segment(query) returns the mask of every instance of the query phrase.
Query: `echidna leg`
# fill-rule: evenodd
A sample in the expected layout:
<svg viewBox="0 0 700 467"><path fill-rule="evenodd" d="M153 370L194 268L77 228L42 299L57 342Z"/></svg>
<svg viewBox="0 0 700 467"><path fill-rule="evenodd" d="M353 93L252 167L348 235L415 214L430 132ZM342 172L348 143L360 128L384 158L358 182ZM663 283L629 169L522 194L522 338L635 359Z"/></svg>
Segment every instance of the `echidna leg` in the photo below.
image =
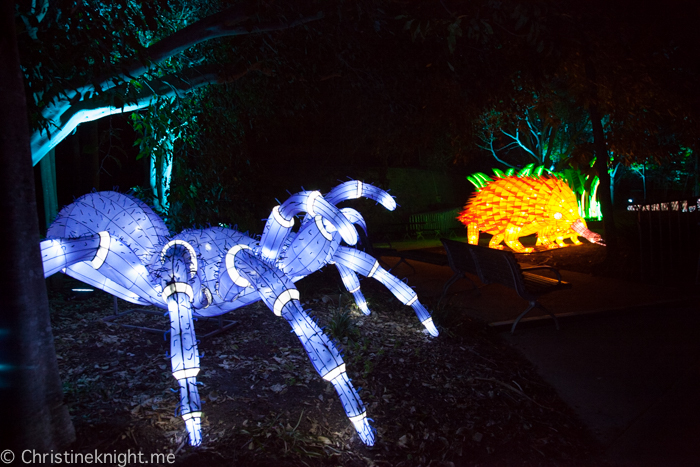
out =
<svg viewBox="0 0 700 467"><path fill-rule="evenodd" d="M432 336L438 336L439 333L433 322L430 312L419 302L416 292L403 282L382 268L376 259L364 252L346 247L340 247L337 251L334 257L335 262L344 266L364 276L374 278L380 282L399 300L404 304L412 307L417 316L420 321Z"/></svg>
<svg viewBox="0 0 700 467"><path fill-rule="evenodd" d="M479 237L479 230L476 223L469 223L467 228L468 232L468 243L474 245L478 245Z"/></svg>
<svg viewBox="0 0 700 467"><path fill-rule="evenodd" d="M504 238L506 245L510 247L513 250L518 253L529 253L534 251L534 248L527 248L523 246L519 239L521 232L520 227L515 226L511 224L507 224L506 230Z"/></svg>
<svg viewBox="0 0 700 467"><path fill-rule="evenodd" d="M358 307L365 315L369 315L370 311L368 307L365 299L360 289L360 284L357 275L350 269L340 264L335 264L341 276L341 278L345 287L353 296Z"/></svg>
<svg viewBox="0 0 700 467"><path fill-rule="evenodd" d="M560 249L561 248L568 247L569 245L563 242L565 237L560 235L557 235L556 238L556 243Z"/></svg>
<svg viewBox="0 0 700 467"><path fill-rule="evenodd" d="M536 246L543 246L549 249L556 248L556 245L552 242L551 237L551 228L547 227L539 231L537 239Z"/></svg>
<svg viewBox="0 0 700 467"><path fill-rule="evenodd" d="M504 238L504 234L496 234L495 233L489 242L489 248L496 249L501 249L505 248L501 244Z"/></svg>
<svg viewBox="0 0 700 467"><path fill-rule="evenodd" d="M578 233L575 233L570 236L569 237L572 242L575 245L579 245L583 243L578 239Z"/></svg>

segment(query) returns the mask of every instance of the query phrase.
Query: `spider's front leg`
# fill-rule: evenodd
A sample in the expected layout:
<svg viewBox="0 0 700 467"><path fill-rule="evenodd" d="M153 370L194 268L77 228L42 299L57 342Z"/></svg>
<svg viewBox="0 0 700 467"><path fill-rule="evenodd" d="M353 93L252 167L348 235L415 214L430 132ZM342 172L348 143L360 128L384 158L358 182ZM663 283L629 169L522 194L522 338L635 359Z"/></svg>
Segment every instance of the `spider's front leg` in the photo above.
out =
<svg viewBox="0 0 700 467"><path fill-rule="evenodd" d="M275 314L286 319L301 342L318 374L324 379L332 383L340 399L346 413L361 439L367 445L374 445L374 429L370 426L364 405L346 373L346 366L337 349L331 341L301 307L298 291L290 280L282 273L256 258L249 250L241 249L236 252L233 263L234 271L229 270L228 274L239 279L243 278L255 287L266 304Z"/></svg>
<svg viewBox="0 0 700 467"><path fill-rule="evenodd" d="M332 342L302 308L298 300L291 298L292 294L276 298L276 303L286 302L282 307L280 313L289 323L304 347L315 369L322 378L332 383L340 399L344 409L349 419L353 424L362 441L369 446L374 444L374 430L369 423L364 405L346 372L346 366L337 349Z"/></svg>
<svg viewBox="0 0 700 467"><path fill-rule="evenodd" d="M170 354L172 373L179 385L180 403L179 412L185 422L191 446L197 446L202 443L201 427L201 403L197 387L196 376L199 372L199 358L192 316L192 307L191 303L194 297L193 290L190 284L192 272L191 267L193 263L189 250L181 245L171 243L166 246L162 256L163 260L163 266L161 278L163 285L163 299L167 304L170 321Z"/></svg>
<svg viewBox="0 0 700 467"><path fill-rule="evenodd" d="M343 266L364 276L373 278L379 281L389 289L394 296L404 304L412 307L420 321L432 336L438 336L439 333L433 322L431 315L419 301L416 292L403 282L382 268L374 257L362 251L346 247L340 247L333 258L338 266Z"/></svg>
<svg viewBox="0 0 700 467"><path fill-rule="evenodd" d="M349 268L340 264L336 263L336 265L346 290L352 294L357 306L365 315L369 315L370 311L367 305L366 300L360 289L360 284L357 275Z"/></svg>

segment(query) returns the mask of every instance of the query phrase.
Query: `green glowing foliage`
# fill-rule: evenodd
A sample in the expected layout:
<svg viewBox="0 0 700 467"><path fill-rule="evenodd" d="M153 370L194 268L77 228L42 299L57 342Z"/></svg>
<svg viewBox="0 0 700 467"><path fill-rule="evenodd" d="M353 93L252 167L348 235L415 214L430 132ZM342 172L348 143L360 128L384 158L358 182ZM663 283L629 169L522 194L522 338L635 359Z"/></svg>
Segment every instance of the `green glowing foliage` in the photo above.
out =
<svg viewBox="0 0 700 467"><path fill-rule="evenodd" d="M598 220L602 219L602 214L600 208L600 203L597 197L597 190L600 183L597 176L584 175L579 171L570 168L560 172L554 172L547 169L542 165L535 167L534 164L529 164L516 173L519 178L531 178L538 179L545 173L560 179L566 182L575 194L578 205L579 215L584 218L590 220ZM479 172L466 177L475 187L477 191L481 191L485 187L494 180L486 175ZM503 178L515 175L515 168L508 169L505 173L499 169L493 168L492 170L497 178Z"/></svg>

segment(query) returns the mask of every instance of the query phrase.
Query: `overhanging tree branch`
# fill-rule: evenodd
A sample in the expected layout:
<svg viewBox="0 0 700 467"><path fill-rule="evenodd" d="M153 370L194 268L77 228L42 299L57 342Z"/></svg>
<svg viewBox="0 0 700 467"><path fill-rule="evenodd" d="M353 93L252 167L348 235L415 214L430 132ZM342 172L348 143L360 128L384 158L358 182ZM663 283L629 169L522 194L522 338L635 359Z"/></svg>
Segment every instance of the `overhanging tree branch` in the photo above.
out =
<svg viewBox="0 0 700 467"><path fill-rule="evenodd" d="M256 25L248 26L237 26L250 18L240 8L231 8L203 19L178 31L147 48L145 54L147 63L157 64L189 48L202 42L221 37L244 35L282 30L294 27L323 18L322 11L311 17L303 17L291 22L279 21L262 22ZM125 68L124 74L117 78L126 80L141 76L149 69L142 61L135 61ZM106 77L99 81L104 89L109 89L114 81L114 77Z"/></svg>
<svg viewBox="0 0 700 467"><path fill-rule="evenodd" d="M179 82L170 93L161 94L155 88L153 95L139 95L134 99L123 98L124 105L112 107L111 103L120 91L127 90L129 81L143 76L148 70L150 65L159 63L197 44L216 38L282 30L323 18L322 12L289 22L283 21L271 21L245 26L240 24L251 18L241 8L232 8L210 16L180 30L147 48L143 60L134 60L123 67L123 71L118 75L101 77L92 84L87 84L65 92L61 98L56 98L41 111L42 117L49 122L49 129L37 130L31 135L32 159L34 166L54 147L64 139L81 123L95 120L114 114L134 111L148 106L159 96L173 96L181 92L188 92L207 84L215 84L229 81L219 72L214 79L211 72L197 74L202 69L194 68L185 71L180 79L188 80L189 85L182 87ZM148 83L159 88L167 82L162 78ZM236 72L232 72L230 78L235 78Z"/></svg>
<svg viewBox="0 0 700 467"><path fill-rule="evenodd" d="M124 83L106 92L95 94L90 98L68 105L61 115L59 122L56 122L57 132L51 134L37 131L31 137L32 160L35 165L52 149L82 123L96 120L112 115L131 112L148 107L159 99L181 97L201 87L212 84L222 84L240 79L249 72L262 69L259 62L247 67L239 67L221 70L218 66L206 65L192 68L181 74L166 76L147 82L145 86L138 87L131 83Z"/></svg>

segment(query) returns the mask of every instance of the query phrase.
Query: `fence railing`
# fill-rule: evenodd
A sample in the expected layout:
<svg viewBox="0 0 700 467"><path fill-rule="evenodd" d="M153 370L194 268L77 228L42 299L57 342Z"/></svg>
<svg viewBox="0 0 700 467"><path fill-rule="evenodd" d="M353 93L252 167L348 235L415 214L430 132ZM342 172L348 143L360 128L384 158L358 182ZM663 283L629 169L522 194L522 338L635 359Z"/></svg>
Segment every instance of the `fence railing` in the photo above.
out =
<svg viewBox="0 0 700 467"><path fill-rule="evenodd" d="M669 211L692 212L700 211L700 198L696 199L693 198L684 200L664 202L646 204L642 205L631 205L626 208L630 211L646 211L650 212L657 211Z"/></svg>
<svg viewBox="0 0 700 467"><path fill-rule="evenodd" d="M417 238L439 238L442 236L452 237L457 235L459 231L464 229L461 223L456 219L461 210L459 207L447 210L427 213L415 214L410 216L409 219L407 235Z"/></svg>
<svg viewBox="0 0 700 467"><path fill-rule="evenodd" d="M657 282L664 284L700 284L700 199L694 197L686 199L629 206L628 210L637 212L639 237L640 271L642 280Z"/></svg>

